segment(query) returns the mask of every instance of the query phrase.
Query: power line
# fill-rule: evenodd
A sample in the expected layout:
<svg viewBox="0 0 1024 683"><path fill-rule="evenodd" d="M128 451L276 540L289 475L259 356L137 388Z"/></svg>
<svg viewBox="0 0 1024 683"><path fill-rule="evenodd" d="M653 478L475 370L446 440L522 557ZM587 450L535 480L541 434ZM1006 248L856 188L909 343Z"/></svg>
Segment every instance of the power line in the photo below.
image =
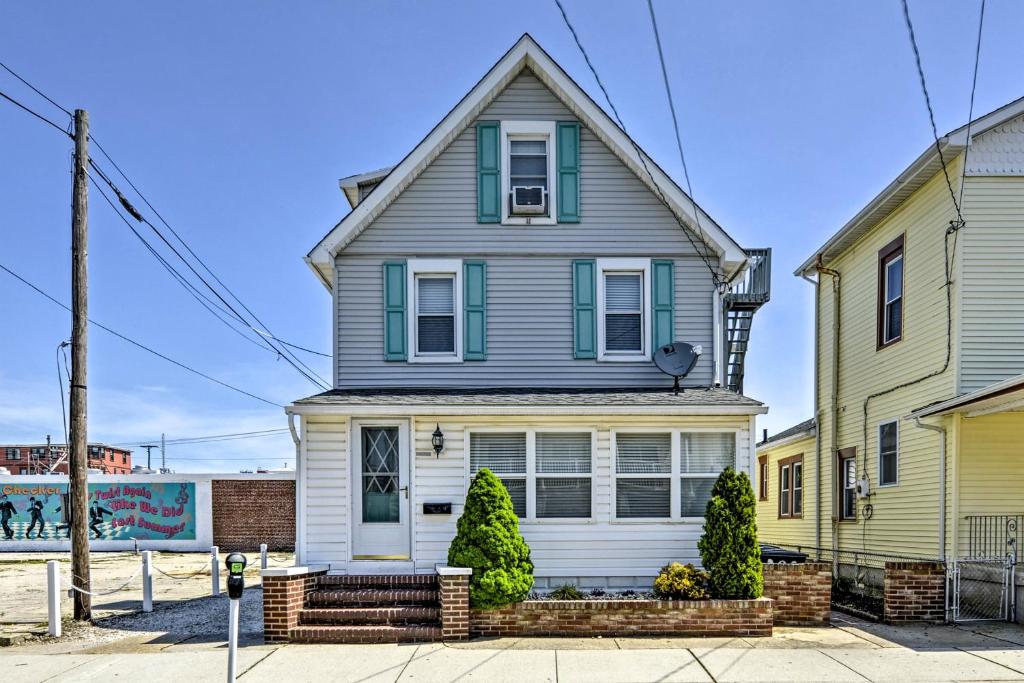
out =
<svg viewBox="0 0 1024 683"><path fill-rule="evenodd" d="M72 137L70 133L65 129L62 128L51 120L35 111L2 91L0 91L0 96L7 100L34 117L49 125L68 137Z"/></svg>
<svg viewBox="0 0 1024 683"><path fill-rule="evenodd" d="M283 405L256 395L208 375L185 364L150 348L110 328L90 319L90 323L107 332L131 344L187 371L236 392L276 407L284 407ZM55 304L67 311L72 311L69 307L29 281L16 273L1 263L0 268Z"/></svg>
<svg viewBox="0 0 1024 683"><path fill-rule="evenodd" d="M965 179L966 177L966 169L967 157L969 153L971 140L971 130L976 88L980 59L980 52L981 46L985 12L986 0L981 0L975 53L975 57L971 89L968 120L966 130L966 141L965 158L964 162L965 168L961 175L961 179L959 191L959 200L962 206Z"/></svg>
<svg viewBox="0 0 1024 683"><path fill-rule="evenodd" d="M28 87L51 104L62 111L70 117L74 117L71 111L59 104L22 77L1 61L0 66L22 83Z"/></svg>
<svg viewBox="0 0 1024 683"><path fill-rule="evenodd" d="M652 183L659 198L679 224L688 240L711 274L714 285L719 288L724 284L718 272L712 264L707 252L708 247L699 226L698 209L692 197L689 198L693 204L695 217L697 222L696 231L703 244L703 248L699 247L690 235L688 227L671 207L660 186L657 182L646 160L646 155L629 133L610 96L582 43L563 6L561 0L554 0L562 17L597 84L604 95L618 125L629 140Z"/></svg>
<svg viewBox="0 0 1024 683"><path fill-rule="evenodd" d="M62 415L63 432L65 437L65 445L69 441L68 436L67 419L65 401L65 395L63 381L63 377L61 374L61 364L60 364L62 352L64 356L65 366L65 370L67 370L67 358L65 348L71 343L63 340L57 348L57 373L59 386L60 390ZM68 378L70 388L70 372Z"/></svg>
<svg viewBox="0 0 1024 683"><path fill-rule="evenodd" d="M931 99L927 87L920 54L909 10L908 0L901 0L905 23L913 52L920 84L928 112L936 150L938 154L949 193L957 215L957 219L960 224L964 223L960 205L953 188L944 157L936 124Z"/></svg>
<svg viewBox="0 0 1024 683"><path fill-rule="evenodd" d="M276 428L273 429L234 433L198 436L194 437L183 437L176 439L169 439L165 440L165 444L175 445L213 440L219 440L229 438L252 438L286 432L290 430L286 428ZM141 447L159 440L158 438L140 442L122 442L115 445L121 446L137 446Z"/></svg>

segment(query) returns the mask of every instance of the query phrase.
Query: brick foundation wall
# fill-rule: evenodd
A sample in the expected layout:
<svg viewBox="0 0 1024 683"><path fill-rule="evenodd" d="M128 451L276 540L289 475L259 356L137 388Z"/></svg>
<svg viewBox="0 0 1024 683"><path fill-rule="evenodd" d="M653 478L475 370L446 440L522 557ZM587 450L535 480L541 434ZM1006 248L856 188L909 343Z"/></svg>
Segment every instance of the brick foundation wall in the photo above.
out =
<svg viewBox="0 0 1024 683"><path fill-rule="evenodd" d="M470 631L471 636L513 637L538 636L640 636L644 635L703 636L772 636L772 600L765 598L751 600L711 600L689 601L632 600L527 601L496 610L471 610Z"/></svg>
<svg viewBox="0 0 1024 683"><path fill-rule="evenodd" d="M831 613L831 599L832 573L830 564L809 562L802 564L763 564L764 590L764 597L774 600L773 611L774 624L780 626L826 626L830 623Z"/></svg>
<svg viewBox="0 0 1024 683"><path fill-rule="evenodd" d="M270 551L292 551L295 547L296 519L296 503L295 480L269 480L249 479L245 480L212 480L212 491L213 543L225 551L257 551L261 543L266 543Z"/></svg>
<svg viewBox="0 0 1024 683"><path fill-rule="evenodd" d="M945 619L945 601L946 579L945 567L942 563L920 562L886 562L884 577L884 620L889 623L925 622L932 623L942 623Z"/></svg>
<svg viewBox="0 0 1024 683"><path fill-rule="evenodd" d="M293 576L266 576L262 577L263 600L264 643L287 643L290 629L298 625L300 611L303 607L306 594L315 588L317 577L327 574L325 570L304 573Z"/></svg>
<svg viewBox="0 0 1024 683"><path fill-rule="evenodd" d="M438 590L441 614L442 639L446 641L455 640L465 640L469 638L470 632L469 585L470 575L465 573L461 574L454 574L444 568L438 568Z"/></svg>

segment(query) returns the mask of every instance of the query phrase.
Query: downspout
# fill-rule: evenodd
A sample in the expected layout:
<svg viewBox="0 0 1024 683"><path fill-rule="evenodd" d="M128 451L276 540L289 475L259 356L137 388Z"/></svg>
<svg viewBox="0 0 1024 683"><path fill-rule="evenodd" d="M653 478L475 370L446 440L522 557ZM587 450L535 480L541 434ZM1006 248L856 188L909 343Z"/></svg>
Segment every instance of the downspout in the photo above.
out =
<svg viewBox="0 0 1024 683"><path fill-rule="evenodd" d="M936 432L940 435L939 458L940 462L939 475L939 489L938 548L938 559L946 560L946 443L947 433L944 427L922 423L919 417L914 416L914 426Z"/></svg>
<svg viewBox="0 0 1024 683"><path fill-rule="evenodd" d="M832 320L832 334L833 344L831 369L830 426L830 462L838 451L839 380L840 335L841 330L840 319L840 273L833 269L827 268L822 265L822 258L819 253L815 268L819 275L825 274L831 276L833 293ZM832 549L838 549L838 528L833 520L832 529ZM838 516L837 497L833 491L832 500L832 519L836 520Z"/></svg>
<svg viewBox="0 0 1024 683"><path fill-rule="evenodd" d="M295 447L296 500L295 561L297 567L305 558L305 545L303 537L305 514L302 503L305 497L299 493L303 490L304 484L302 480L304 472L303 465L301 461L301 440L295 425L296 415L290 410L286 412L288 420L288 428Z"/></svg>
<svg viewBox="0 0 1024 683"><path fill-rule="evenodd" d="M717 287L713 291L713 299L712 303L713 315L713 348L714 346L713 368L714 376L713 381L713 385L719 387L723 386L725 381L723 374L725 346L723 338L723 321L724 311L722 307L722 297Z"/></svg>
<svg viewBox="0 0 1024 683"><path fill-rule="evenodd" d="M822 480L821 457L820 418L821 412L819 408L819 367L818 344L819 304L818 297L819 293L818 289L820 282L802 273L801 278L815 286L814 295L814 355L813 378L814 385L813 394L813 415L815 426L815 547L821 549L821 486ZM817 553L820 560L820 549Z"/></svg>

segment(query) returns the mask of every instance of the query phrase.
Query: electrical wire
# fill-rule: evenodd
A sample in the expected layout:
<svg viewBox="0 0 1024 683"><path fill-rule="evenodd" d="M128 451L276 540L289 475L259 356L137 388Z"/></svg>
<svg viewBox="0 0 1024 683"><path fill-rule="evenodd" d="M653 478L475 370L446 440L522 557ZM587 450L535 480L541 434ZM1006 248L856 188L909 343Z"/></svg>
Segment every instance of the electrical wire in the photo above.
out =
<svg viewBox="0 0 1024 683"><path fill-rule="evenodd" d="M614 116L616 122L631 144L651 182L659 198L679 224L688 240L711 274L714 285L717 289L721 289L725 283L716 269L712 264L708 254L708 246L705 238L699 227L699 219L697 219L696 231L702 242L703 248L699 247L690 234L690 227L686 225L671 207L660 186L657 182L647 162L647 156L629 134L623 121L606 88L583 45L560 0L554 0L562 17L596 82L603 94ZM695 218L699 209L691 196L690 199L695 209Z"/></svg>
<svg viewBox="0 0 1024 683"><path fill-rule="evenodd" d="M63 432L65 437L65 444L69 442L68 433L66 409L65 403L66 399L64 390L63 379L61 372L61 366L60 362L62 353L64 354L65 366L65 370L67 370L67 359L65 349L70 342L66 341L62 341L58 346L57 351L57 373L61 398ZM70 373L69 375L69 388L70 386Z"/></svg>
<svg viewBox="0 0 1024 683"><path fill-rule="evenodd" d="M1 67L30 89L69 116L73 118L73 115L71 111L59 104L22 77L1 61L0 66Z"/></svg>
<svg viewBox="0 0 1024 683"><path fill-rule="evenodd" d="M191 373L236 392L267 404L277 407L285 407L281 404L264 398L217 379L163 354L112 329L89 318L89 323L141 349ZM72 309L40 288L16 273L0 262L0 268L53 303L71 313Z"/></svg>
<svg viewBox="0 0 1024 683"><path fill-rule="evenodd" d="M199 436L195 437L183 437L176 439L168 439L163 441L168 445L181 445L190 443L223 440L231 438L252 438L286 432L290 431L286 428L281 428L246 432ZM114 445L123 446L144 446L152 444L161 439L151 439L151 440L139 442L122 442Z"/></svg>
<svg viewBox="0 0 1024 683"><path fill-rule="evenodd" d="M51 120L35 111L2 91L0 91L0 96L12 103L16 106L38 119L49 125L68 137L73 137L68 130L62 128Z"/></svg>

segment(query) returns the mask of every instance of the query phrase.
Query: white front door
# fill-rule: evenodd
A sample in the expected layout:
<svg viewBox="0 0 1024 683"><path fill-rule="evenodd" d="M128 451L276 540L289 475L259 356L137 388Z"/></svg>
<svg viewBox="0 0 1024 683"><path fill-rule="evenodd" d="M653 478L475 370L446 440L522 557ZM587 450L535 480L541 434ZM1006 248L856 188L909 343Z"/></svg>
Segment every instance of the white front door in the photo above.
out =
<svg viewBox="0 0 1024 683"><path fill-rule="evenodd" d="M410 560L409 434L408 423L403 421L361 421L353 423L352 464L353 560Z"/></svg>

